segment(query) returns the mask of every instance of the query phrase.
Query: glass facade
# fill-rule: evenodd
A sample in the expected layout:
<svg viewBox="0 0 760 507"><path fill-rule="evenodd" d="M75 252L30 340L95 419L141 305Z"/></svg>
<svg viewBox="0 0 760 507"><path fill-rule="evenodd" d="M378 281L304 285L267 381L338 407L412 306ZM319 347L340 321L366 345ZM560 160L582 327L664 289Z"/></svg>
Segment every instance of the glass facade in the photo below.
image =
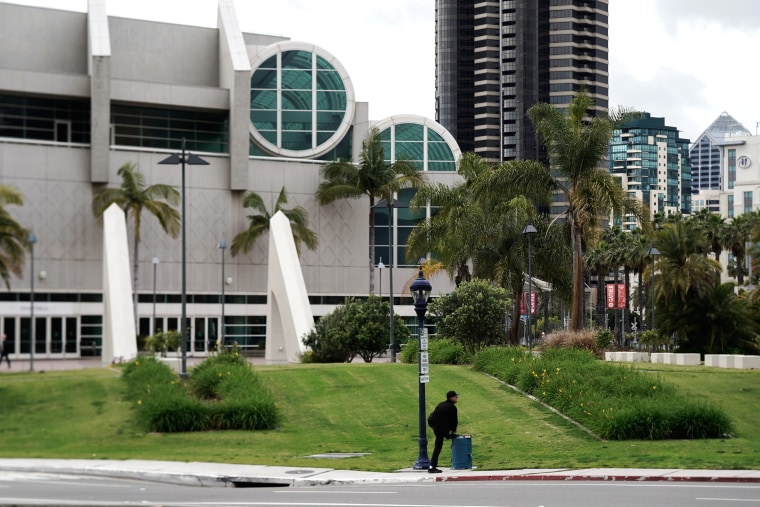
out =
<svg viewBox="0 0 760 507"><path fill-rule="evenodd" d="M0 137L5 137L65 143L75 143L90 144L90 105L88 99L77 99L60 97L50 98L15 95L0 94Z"/></svg>
<svg viewBox="0 0 760 507"><path fill-rule="evenodd" d="M251 79L251 102L250 117L253 141L264 153L287 156L322 155L340 143L348 130L352 105L352 95L346 84L347 75L316 49L309 51L301 49L279 51L264 59L253 72Z"/></svg>
<svg viewBox="0 0 760 507"><path fill-rule="evenodd" d="M182 137L186 139L186 149L197 152L228 153L228 111L213 112L208 111L153 108L122 104L111 104L112 144L117 145L180 150Z"/></svg>

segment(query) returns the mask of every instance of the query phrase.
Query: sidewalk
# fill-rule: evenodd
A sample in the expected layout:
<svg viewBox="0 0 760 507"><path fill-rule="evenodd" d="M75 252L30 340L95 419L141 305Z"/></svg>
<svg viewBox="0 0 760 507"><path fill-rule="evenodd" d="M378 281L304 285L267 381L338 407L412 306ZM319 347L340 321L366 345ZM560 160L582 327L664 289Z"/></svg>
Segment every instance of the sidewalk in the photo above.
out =
<svg viewBox="0 0 760 507"><path fill-rule="evenodd" d="M0 472L50 473L107 477L206 487L233 487L278 486L302 487L326 485L387 484L462 481L639 481L760 483L760 470L724 470L638 469L531 469L500 471L460 470L443 469L442 474L429 474L425 471L406 469L391 473L339 470L327 468L286 467L255 465L237 465L213 463L125 460L90 460L0 459Z"/></svg>

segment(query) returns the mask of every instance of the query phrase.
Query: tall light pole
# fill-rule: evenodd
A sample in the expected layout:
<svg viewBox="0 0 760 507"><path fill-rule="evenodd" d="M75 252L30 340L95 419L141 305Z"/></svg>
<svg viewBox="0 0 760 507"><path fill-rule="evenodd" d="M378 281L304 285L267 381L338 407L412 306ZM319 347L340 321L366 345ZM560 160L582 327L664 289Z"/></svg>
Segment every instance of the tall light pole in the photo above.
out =
<svg viewBox="0 0 760 507"><path fill-rule="evenodd" d="M385 267L385 266L382 261L382 257L380 257L380 260L377 266L378 270L380 271L379 278L379 297L382 298L382 271Z"/></svg>
<svg viewBox="0 0 760 507"><path fill-rule="evenodd" d="M652 320L650 328L651 330L655 330L655 256L660 254L660 251L656 247L652 246L648 251L648 255L652 257L652 278L651 282L652 302Z"/></svg>
<svg viewBox="0 0 760 507"><path fill-rule="evenodd" d="M222 234L221 240L217 246L217 248L221 250L222 269L221 294L221 313L220 338L218 346L217 344L217 349L223 347L226 341L225 334L225 258L225 251L228 246L224 238L224 234Z"/></svg>
<svg viewBox="0 0 760 507"><path fill-rule="evenodd" d="M187 328L186 301L187 297L186 292L186 201L185 186L185 165L208 165L208 162L194 154L186 152L186 140L183 136L181 143L181 153L174 154L159 162L159 164L176 165L181 165L181 199L182 203L181 208L181 319L180 323L181 333L181 346L182 350L181 359L181 369L180 376L187 377L186 357L187 355Z"/></svg>
<svg viewBox="0 0 760 507"><path fill-rule="evenodd" d="M153 256L152 260L153 268L153 334L155 334L157 330L156 319L156 282L157 276L156 278L157 265L161 262L157 256Z"/></svg>
<svg viewBox="0 0 760 507"><path fill-rule="evenodd" d="M527 315L528 339L529 349L532 349L532 343L533 341L531 324L532 308L532 285L531 262L532 255L531 246L531 238L537 231L533 225L529 223L524 229L522 233L526 235L528 242L528 280L529 284L528 286Z"/></svg>
<svg viewBox="0 0 760 507"><path fill-rule="evenodd" d="M375 204L374 208L387 208L388 212L389 256L389 262L388 266L389 272L389 295L390 317L389 346L391 352L390 363L396 363L396 348L394 334L395 328L393 304L394 304L393 280L392 271L394 259L393 224L393 208L403 208L407 206L392 198L392 192L389 185L388 192L388 199L382 199Z"/></svg>
<svg viewBox="0 0 760 507"><path fill-rule="evenodd" d="M35 276L34 263L34 246L37 241L37 238L34 232L30 232L27 239L30 250L31 269L30 284L30 371L34 371L34 365L35 339L36 330L34 312L34 280Z"/></svg>
<svg viewBox="0 0 760 507"><path fill-rule="evenodd" d="M427 470L430 466L430 460L427 453L425 390L425 385L429 380L427 354L427 335L424 331L425 316L432 287L424 277L421 269L417 278L409 288L414 301L414 308L418 318L418 329L419 357L418 361L419 401L418 411L419 425L419 448L417 461L413 465L414 470Z"/></svg>

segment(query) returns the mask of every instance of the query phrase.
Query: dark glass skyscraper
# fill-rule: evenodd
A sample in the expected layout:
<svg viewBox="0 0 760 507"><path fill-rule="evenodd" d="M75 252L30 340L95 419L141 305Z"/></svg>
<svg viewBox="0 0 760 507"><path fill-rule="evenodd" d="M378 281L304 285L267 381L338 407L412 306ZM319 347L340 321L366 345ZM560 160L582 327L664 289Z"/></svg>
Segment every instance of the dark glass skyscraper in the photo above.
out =
<svg viewBox="0 0 760 507"><path fill-rule="evenodd" d="M500 1L436 0L436 119L452 133L463 151L472 151L490 160L542 159L534 132L526 113L529 108L540 101L564 107L583 85L595 100L595 111L606 112L608 108L608 0L504 0Z"/></svg>

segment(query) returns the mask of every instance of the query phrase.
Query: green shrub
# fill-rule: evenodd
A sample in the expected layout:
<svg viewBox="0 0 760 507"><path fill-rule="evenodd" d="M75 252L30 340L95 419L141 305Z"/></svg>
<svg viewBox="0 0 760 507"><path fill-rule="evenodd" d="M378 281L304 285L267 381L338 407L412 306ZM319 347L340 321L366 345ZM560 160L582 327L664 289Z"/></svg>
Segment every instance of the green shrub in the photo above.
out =
<svg viewBox="0 0 760 507"><path fill-rule="evenodd" d="M554 348L548 348L539 356L534 356L519 348L490 348L480 352L474 358L474 368L495 376L548 404L580 423L603 439L628 439L719 438L731 432L731 421L721 409L680 396L673 387L662 382L660 378L630 367L598 361L589 350Z"/></svg>
<svg viewBox="0 0 760 507"><path fill-rule="evenodd" d="M159 331L153 335L149 336L145 339L145 350L151 353L166 357L168 351L177 351L180 349L181 341L181 332L174 330L163 332Z"/></svg>
<svg viewBox="0 0 760 507"><path fill-rule="evenodd" d="M428 342L428 358L430 364L470 364L472 361L472 355L467 352L461 343L451 339L433 339ZM402 349L399 358L401 362L408 363L418 363L418 356L419 342L415 339L411 339Z"/></svg>
<svg viewBox="0 0 760 507"><path fill-rule="evenodd" d="M135 360L126 365L123 376L127 384L127 395L135 404L139 420L149 431L162 432L180 432L231 429L243 430L272 429L278 424L280 416L273 396L261 383L256 373L247 361L236 353L223 353L208 359L191 370L188 383L182 382L169 367L152 358Z"/></svg>
<svg viewBox="0 0 760 507"><path fill-rule="evenodd" d="M612 331L608 329L602 329L597 331L594 337L594 349L600 351L607 349L611 346L614 341L614 335Z"/></svg>

